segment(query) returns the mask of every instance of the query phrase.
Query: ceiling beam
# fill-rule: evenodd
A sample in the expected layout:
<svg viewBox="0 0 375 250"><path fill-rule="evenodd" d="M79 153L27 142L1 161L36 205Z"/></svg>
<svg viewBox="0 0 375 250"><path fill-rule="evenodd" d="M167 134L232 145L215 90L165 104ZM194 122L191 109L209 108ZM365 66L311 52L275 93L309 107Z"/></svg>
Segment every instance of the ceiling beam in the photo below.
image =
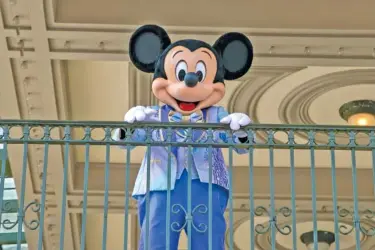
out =
<svg viewBox="0 0 375 250"><path fill-rule="evenodd" d="M21 119L20 106L18 102L18 96L15 77L13 79L13 69L11 61L13 61L7 56L8 50L7 41L5 37L0 39L0 63L1 67L0 104L0 110L1 118L10 119ZM19 198L24 198L24 207L28 205L29 203L34 201L34 192L32 176L30 169L25 165L23 163L30 165L29 158L23 159L23 145L8 145L8 154L12 169L12 173L15 180L17 193ZM38 243L38 230L31 230L25 227L26 237L30 249L37 249ZM24 218L25 222L33 220L40 221L36 213L32 212L32 208L25 211ZM4 28L2 12L0 10L0 33L4 33ZM25 184L25 189L22 191L22 180ZM26 169L25 175L23 175L24 166ZM19 63L18 59L15 63ZM49 241L45 241L45 243Z"/></svg>
<svg viewBox="0 0 375 250"><path fill-rule="evenodd" d="M357 55L349 56L316 55L310 56L291 54L255 54L253 63L253 67L278 67L282 66L299 67L317 66L326 67L375 67L375 57ZM129 54L124 52L96 51L64 50L62 51L52 51L48 54L48 58L52 60L71 60L104 61L129 61ZM19 51L8 51L5 55L9 58L20 58ZM29 52L25 51L24 59L35 59L35 52Z"/></svg>
<svg viewBox="0 0 375 250"><path fill-rule="evenodd" d="M333 35L323 31L317 32L310 31L306 33L278 32L274 30L266 30L254 32L243 30L253 42L255 55L254 64L256 66L359 66L375 67L375 53L373 44L374 36L351 31L343 32ZM66 60L94 60L117 61L129 60L128 53L128 41L135 27L125 30L115 30L108 28L100 28L99 24L97 29L91 28L85 28L85 25L76 24L75 30L53 30L53 27L49 27L45 34L51 47L51 53L48 54L49 59ZM170 36L173 41L180 39L195 37L212 44L222 33L228 31L223 29L213 31L207 28L175 27L170 29ZM5 33L7 37L16 37L16 32L11 29L7 29ZM32 39L32 30L22 31L23 37ZM34 56L31 50L28 56Z"/></svg>
<svg viewBox="0 0 375 250"><path fill-rule="evenodd" d="M60 120L71 120L70 108L70 104L67 91L68 87L68 77L66 65L66 61L56 60L52 60L52 73L54 81L55 92L56 104L56 108L58 116ZM81 226L80 221L77 214L71 214L69 215L71 222L71 227L73 238L73 242L75 249L79 249L80 245L80 241L79 239ZM73 150L69 155L69 160L68 169L69 167L68 176L68 184L67 182L68 192L74 189L73 188L73 172L71 171L71 167L75 161Z"/></svg>
<svg viewBox="0 0 375 250"><path fill-rule="evenodd" d="M17 103L17 96L14 79L13 78L13 73L12 68L11 61L8 55L8 51L6 38L2 37L0 40L0 62L1 68L0 103L0 113L2 119L20 119L19 107ZM0 10L0 32L2 33L4 29L2 21L2 14Z"/></svg>
<svg viewBox="0 0 375 250"><path fill-rule="evenodd" d="M40 116L41 115L45 119L52 119L57 120L59 119L56 94L56 90L54 84L54 79L51 59L49 56L49 44L46 25L44 7L44 0L37 0L35 1L29 2L30 16L30 21L32 26L31 33L35 49L36 59L36 70L38 78L38 84L40 92L40 98L43 104ZM79 236L72 233L72 227L70 215L65 209L65 214L62 208L67 206L67 201L63 202L63 194L68 192L68 189L64 190L63 175L63 171L64 167L68 167L70 164L64 166L62 156L63 156L62 147L49 147L49 172L52 173L51 176L56 196L58 210L55 217L57 227L55 229L60 233L62 228L61 223L62 216L65 215L64 227L64 249L70 249L74 250L76 245L73 241L79 241ZM70 183L70 175L65 176L67 183ZM55 135L50 136L60 136L58 131L54 131ZM57 237L59 245L62 239L58 238Z"/></svg>

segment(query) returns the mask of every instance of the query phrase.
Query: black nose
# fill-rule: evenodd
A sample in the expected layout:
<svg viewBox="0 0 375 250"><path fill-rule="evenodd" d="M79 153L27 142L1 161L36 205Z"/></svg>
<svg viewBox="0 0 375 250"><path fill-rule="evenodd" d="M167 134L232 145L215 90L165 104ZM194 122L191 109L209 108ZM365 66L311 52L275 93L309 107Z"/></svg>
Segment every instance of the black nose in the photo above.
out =
<svg viewBox="0 0 375 250"><path fill-rule="evenodd" d="M185 81L186 86L191 87L193 87L198 83L199 79L197 75L198 74L192 73L187 73L184 78L184 83Z"/></svg>

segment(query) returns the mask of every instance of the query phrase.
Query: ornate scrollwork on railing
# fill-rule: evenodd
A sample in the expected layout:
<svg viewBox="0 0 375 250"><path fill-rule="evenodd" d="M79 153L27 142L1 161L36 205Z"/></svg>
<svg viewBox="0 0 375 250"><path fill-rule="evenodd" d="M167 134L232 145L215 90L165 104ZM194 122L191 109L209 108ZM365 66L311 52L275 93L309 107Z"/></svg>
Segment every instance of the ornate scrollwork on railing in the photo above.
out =
<svg viewBox="0 0 375 250"><path fill-rule="evenodd" d="M358 225L359 230L365 235L368 236L375 236L375 227L367 228L363 225L363 219L372 220L375 216L375 211L368 209L358 212L358 218L355 218L355 214L353 210L354 209L348 209L340 207L338 207L338 215L343 218L350 217L352 220L353 225L350 226L346 225L340 225L339 230L341 234L346 235L350 234L355 228Z"/></svg>
<svg viewBox="0 0 375 250"><path fill-rule="evenodd" d="M345 218L349 216L353 219L353 213L347 209L339 207L338 208L338 214L340 217ZM340 225L339 228L340 233L344 235L348 235L349 234L354 230L354 226L348 227L350 226L344 225Z"/></svg>
<svg viewBox="0 0 375 250"><path fill-rule="evenodd" d="M281 227L277 224L277 217L280 213L283 217L288 217L292 214L292 210L290 208L286 207L282 207L278 209L275 209L273 218L269 210L263 206L259 206L255 208L254 214L257 216L266 216L270 217L270 219L267 225L261 224L257 224L255 227L255 231L259 234L264 234L268 232L271 228L273 225L277 230L278 232L284 235L288 235L290 234L292 230L291 226L287 225L285 225Z"/></svg>
<svg viewBox="0 0 375 250"><path fill-rule="evenodd" d="M368 236L374 236L375 234L375 229L374 227L370 228L365 228L360 222L360 228L361 232ZM364 211L363 210L362 214L364 218L371 220L375 217L375 211L373 211L369 209L368 209Z"/></svg>
<svg viewBox="0 0 375 250"><path fill-rule="evenodd" d="M3 206L2 211L6 213L10 213L13 210L17 209L17 206L14 206L14 201L12 200L4 200L3 202Z"/></svg>
<svg viewBox="0 0 375 250"><path fill-rule="evenodd" d="M172 222L171 227L172 231L179 232L183 229L184 229L188 222L191 221L192 227L198 232L203 233L207 231L208 227L205 223L199 223L199 225L195 225L193 220L193 216L196 212L198 213L205 214L209 211L206 205L202 204L195 206L192 210L191 215L189 215L185 208L182 205L178 204L174 204L171 209L172 213L177 214L181 212L185 213L185 221L183 225L182 224L181 226L179 222Z"/></svg>
<svg viewBox="0 0 375 250"><path fill-rule="evenodd" d="M12 221L8 219L4 219L1 223L4 229L9 230L15 227L19 222L20 221L22 221L25 226L29 229L31 230L35 230L39 227L40 223L38 219L34 219L30 221L25 220L24 214L25 215L28 209L32 209L32 212L36 213L40 212L41 206L39 202L37 201L33 201L28 204L22 210L22 214L18 212L17 220L16 221ZM11 210L12 208L9 202L5 202L3 207L3 211L6 212Z"/></svg>

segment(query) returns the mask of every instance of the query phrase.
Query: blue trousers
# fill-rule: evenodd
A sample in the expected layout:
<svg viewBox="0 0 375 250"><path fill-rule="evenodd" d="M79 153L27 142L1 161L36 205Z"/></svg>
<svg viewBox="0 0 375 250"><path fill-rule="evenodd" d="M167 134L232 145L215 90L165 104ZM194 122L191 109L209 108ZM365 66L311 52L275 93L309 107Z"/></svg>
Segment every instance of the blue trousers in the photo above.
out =
<svg viewBox="0 0 375 250"><path fill-rule="evenodd" d="M166 225L167 199L167 191L150 191L149 228L149 249L145 249L146 231L146 196L137 196L138 204L139 221L141 229L141 234L139 246L139 250L166 250L166 230L169 230L170 234L169 245L170 243L170 250L177 250L181 230L184 230L188 236L188 231L186 222L187 200L188 202L187 192L188 176L185 170L180 179L176 180L175 187L171 192L170 221L171 225ZM207 250L209 245L208 238L208 217L208 198L209 184L200 182L198 179L194 179L191 186L192 190L192 194L191 198L192 204L192 211L196 208L192 215L192 219L191 236L191 250ZM222 187L212 184L212 240L211 245L213 250L225 250L224 245L226 226L224 215L228 200L228 191Z"/></svg>

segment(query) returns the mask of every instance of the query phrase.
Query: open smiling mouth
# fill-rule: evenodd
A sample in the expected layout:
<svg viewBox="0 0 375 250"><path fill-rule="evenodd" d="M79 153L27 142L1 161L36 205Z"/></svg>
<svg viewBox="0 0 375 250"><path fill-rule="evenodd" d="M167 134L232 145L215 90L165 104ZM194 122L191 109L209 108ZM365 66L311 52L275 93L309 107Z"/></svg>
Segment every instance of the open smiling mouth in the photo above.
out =
<svg viewBox="0 0 375 250"><path fill-rule="evenodd" d="M175 99L179 107L182 111L191 111L195 109L199 103L199 101L197 102L186 102Z"/></svg>

